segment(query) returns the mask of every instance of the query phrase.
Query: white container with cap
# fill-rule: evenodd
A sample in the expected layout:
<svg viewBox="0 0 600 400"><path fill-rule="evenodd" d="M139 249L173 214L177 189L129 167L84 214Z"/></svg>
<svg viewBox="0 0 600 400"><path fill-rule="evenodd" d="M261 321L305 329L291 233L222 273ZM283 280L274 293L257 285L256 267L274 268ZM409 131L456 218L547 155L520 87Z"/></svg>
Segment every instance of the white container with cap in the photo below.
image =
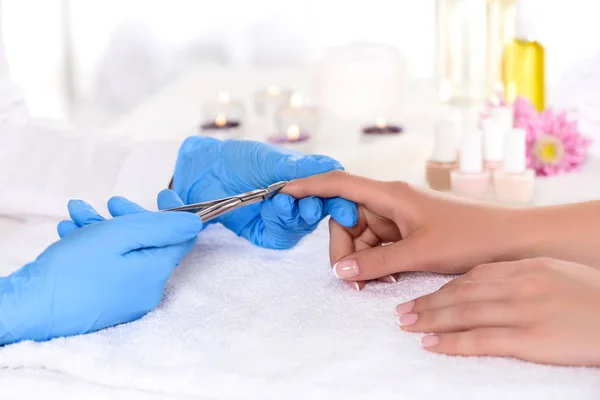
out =
<svg viewBox="0 0 600 400"><path fill-rule="evenodd" d="M426 171L426 179L429 187L435 190L446 191L451 189L451 181L450 174L456 167L457 153L456 149L461 126L460 121L456 115L452 114L446 114L441 117L436 124L434 145L431 159L427 162Z"/></svg>
<svg viewBox="0 0 600 400"><path fill-rule="evenodd" d="M493 177L495 200L501 203L508 204L529 204L533 201L535 182L535 172L527 167L526 131L521 128L514 128L509 134L505 135L504 144L504 156L501 169L494 171Z"/></svg>
<svg viewBox="0 0 600 400"><path fill-rule="evenodd" d="M490 173L483 168L482 145L482 135L481 131L477 130L462 135L461 140L459 166L458 170L451 171L451 188L453 193L459 196L477 199L485 199L489 197L490 185Z"/></svg>
<svg viewBox="0 0 600 400"><path fill-rule="evenodd" d="M488 118L482 121L483 139L483 157L485 161L485 168L489 170L494 170L500 168L503 158L504 142L504 138L506 131L502 129L501 125L497 123L495 119L491 118Z"/></svg>
<svg viewBox="0 0 600 400"><path fill-rule="evenodd" d="M490 111L490 119L494 121L496 125L506 133L513 129L514 121L514 112L511 106L499 106L493 107Z"/></svg>

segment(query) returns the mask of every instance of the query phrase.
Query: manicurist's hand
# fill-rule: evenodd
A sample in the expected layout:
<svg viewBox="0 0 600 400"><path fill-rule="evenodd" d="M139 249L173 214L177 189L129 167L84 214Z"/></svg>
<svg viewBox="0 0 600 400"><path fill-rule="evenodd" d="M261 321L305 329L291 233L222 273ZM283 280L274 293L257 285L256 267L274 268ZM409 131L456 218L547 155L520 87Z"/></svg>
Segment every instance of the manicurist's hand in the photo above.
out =
<svg viewBox="0 0 600 400"><path fill-rule="evenodd" d="M582 366L600 366L600 271L584 265L547 258L537 258L513 262L497 263L478 266L466 274L450 282L436 292L398 306L396 310L403 330L410 332L425 332L434 334L422 338L424 348L434 352L455 355L508 356L539 363Z"/></svg>
<svg viewBox="0 0 600 400"><path fill-rule="evenodd" d="M75 221L64 221L59 226L59 232L62 238L47 249L35 260L5 278L0 279L0 345L26 340L42 341L61 336L67 336L85 333L138 319L156 307L162 298L165 285L172 272L194 245L197 235L202 228L202 220L194 214L173 212L148 212L122 198L115 198L108 204L114 214L124 214L109 220L103 220L86 202L74 201L69 204L69 212Z"/></svg>
<svg viewBox="0 0 600 400"><path fill-rule="evenodd" d="M173 179L173 189L186 204L218 199L265 187L276 182L300 178L335 170L343 169L341 164L330 157L315 155L306 155L257 142L236 140L222 141L206 137L190 137L180 147ZM341 224L348 227L356 223L356 207L352 202L338 198L322 199L316 196L308 196L298 201L286 194L278 194L271 199L230 212L208 223L219 222L240 236L261 247L277 249L287 249L292 247L308 234L314 231L323 218L330 215Z"/></svg>

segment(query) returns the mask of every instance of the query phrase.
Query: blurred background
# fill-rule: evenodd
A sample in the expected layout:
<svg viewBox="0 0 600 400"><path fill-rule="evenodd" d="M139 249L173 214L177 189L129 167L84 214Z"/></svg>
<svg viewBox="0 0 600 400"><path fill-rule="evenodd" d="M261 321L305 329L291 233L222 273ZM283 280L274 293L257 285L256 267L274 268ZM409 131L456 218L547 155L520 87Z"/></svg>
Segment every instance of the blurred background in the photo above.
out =
<svg viewBox="0 0 600 400"><path fill-rule="evenodd" d="M332 46L354 41L366 41L392 45L405 57L409 77L416 79L432 79L435 72L435 0L375 0L356 2L325 0L282 1L278 0L228 0L214 1L191 0L1 0L1 22L13 80L25 92L32 115L65 119L79 126L108 127L197 64L234 67L305 69ZM600 26L597 22L595 2L587 0L533 0L536 18L536 30L547 51L547 80L549 104L573 69L587 59L594 58L600 46Z"/></svg>

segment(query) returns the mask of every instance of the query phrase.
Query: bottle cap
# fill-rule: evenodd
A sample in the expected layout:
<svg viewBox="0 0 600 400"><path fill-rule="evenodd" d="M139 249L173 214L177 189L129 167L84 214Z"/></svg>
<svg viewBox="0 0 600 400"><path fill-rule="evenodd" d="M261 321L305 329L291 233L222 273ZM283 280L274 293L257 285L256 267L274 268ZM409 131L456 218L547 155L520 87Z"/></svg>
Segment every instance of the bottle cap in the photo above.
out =
<svg viewBox="0 0 600 400"><path fill-rule="evenodd" d="M456 115L452 114L447 114L440 117L436 124L434 147L433 149L432 160L439 162L455 162L457 158L456 150L458 143L458 138L460 134L460 121Z"/></svg>
<svg viewBox="0 0 600 400"><path fill-rule="evenodd" d="M470 132L463 134L461 138L459 169L461 172L468 173L479 173L483 171L482 148L482 134L478 129Z"/></svg>
<svg viewBox="0 0 600 400"><path fill-rule="evenodd" d="M514 128L513 130L504 136L504 156L502 165L502 169L506 172L511 173L523 173L526 169L526 133L524 129L520 128Z"/></svg>
<svg viewBox="0 0 600 400"><path fill-rule="evenodd" d="M513 129L514 122L514 118L513 111L512 107L508 106L500 106L490 109L490 118L494 121L496 125L506 133Z"/></svg>
<svg viewBox="0 0 600 400"><path fill-rule="evenodd" d="M505 131L498 125L494 119L490 118L482 120L483 138L483 156L486 161L500 162L503 158L504 136Z"/></svg>

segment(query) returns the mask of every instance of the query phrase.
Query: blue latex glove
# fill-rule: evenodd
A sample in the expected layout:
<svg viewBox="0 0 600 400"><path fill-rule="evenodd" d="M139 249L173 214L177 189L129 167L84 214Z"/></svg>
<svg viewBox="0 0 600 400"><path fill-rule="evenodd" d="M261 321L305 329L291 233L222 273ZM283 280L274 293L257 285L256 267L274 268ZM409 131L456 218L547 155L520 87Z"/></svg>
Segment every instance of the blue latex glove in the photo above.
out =
<svg viewBox="0 0 600 400"><path fill-rule="evenodd" d="M200 218L193 214L139 212L104 221L98 219L93 224L75 230L70 223L60 223L63 238L49 247L33 262L26 265L6 278L0 279L0 345L25 340L41 341L56 337L82 334L140 318L158 305L162 297L165 284L173 270L191 249L202 226ZM95 212L84 202L71 202L70 207L87 209L88 216ZM118 198L112 203L129 203Z"/></svg>
<svg viewBox="0 0 600 400"><path fill-rule="evenodd" d="M80 200L71 200L68 204L68 210L71 220L65 220L60 222L57 227L58 235L62 238L74 232L83 227L104 221L106 219L98 213L92 206L85 202ZM112 217L119 217L148 211L137 204L123 197L115 196L108 201L107 207ZM159 193L157 200L158 205L161 209L177 207L183 205L183 203L176 193L169 189L165 189Z"/></svg>
<svg viewBox="0 0 600 400"><path fill-rule="evenodd" d="M232 140L224 141L203 137L190 137L182 145L179 152L174 175L173 188L183 201L188 204L221 198L268 186L278 181L285 181L309 176L343 168L338 162L326 156L312 155L305 155L256 142ZM279 194L269 200L228 213L210 222L220 222L237 234L247 239L256 245L267 248L284 249L291 248L303 237L314 230L325 216L330 215L343 226L352 227L357 223L358 217L355 204L341 198L323 199L313 197L297 200L286 194Z"/></svg>

